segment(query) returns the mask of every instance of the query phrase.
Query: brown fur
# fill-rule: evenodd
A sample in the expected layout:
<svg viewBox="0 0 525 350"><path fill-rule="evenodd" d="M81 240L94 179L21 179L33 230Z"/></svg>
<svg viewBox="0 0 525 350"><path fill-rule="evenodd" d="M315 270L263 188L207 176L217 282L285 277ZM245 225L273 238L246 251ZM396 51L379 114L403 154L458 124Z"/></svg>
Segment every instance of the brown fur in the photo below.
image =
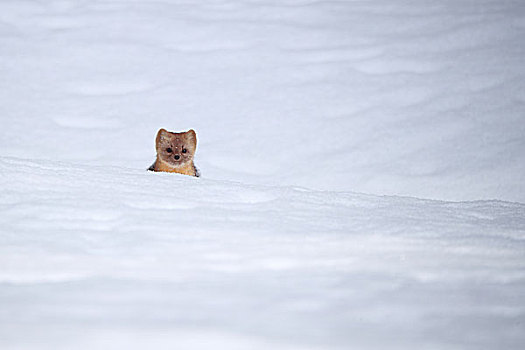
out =
<svg viewBox="0 0 525 350"><path fill-rule="evenodd" d="M193 176L199 176L193 160L197 144L197 138L194 130L179 133L169 132L164 129L160 129L157 134L156 141L156 147L157 155L156 160L150 169L157 172L170 172ZM175 159L178 155L179 159Z"/></svg>

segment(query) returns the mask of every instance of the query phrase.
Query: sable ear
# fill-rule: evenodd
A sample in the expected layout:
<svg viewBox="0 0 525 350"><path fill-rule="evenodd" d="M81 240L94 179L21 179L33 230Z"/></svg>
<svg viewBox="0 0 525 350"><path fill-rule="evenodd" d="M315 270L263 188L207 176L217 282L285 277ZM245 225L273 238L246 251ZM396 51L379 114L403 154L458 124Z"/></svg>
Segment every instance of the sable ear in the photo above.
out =
<svg viewBox="0 0 525 350"><path fill-rule="evenodd" d="M197 139L195 131L192 129L190 129L190 130L186 132L186 137L188 141L192 144L194 149L196 149L197 143Z"/></svg>
<svg viewBox="0 0 525 350"><path fill-rule="evenodd" d="M163 141L168 140L169 132L162 128L162 129L159 130L156 137L156 148L158 149L160 145Z"/></svg>

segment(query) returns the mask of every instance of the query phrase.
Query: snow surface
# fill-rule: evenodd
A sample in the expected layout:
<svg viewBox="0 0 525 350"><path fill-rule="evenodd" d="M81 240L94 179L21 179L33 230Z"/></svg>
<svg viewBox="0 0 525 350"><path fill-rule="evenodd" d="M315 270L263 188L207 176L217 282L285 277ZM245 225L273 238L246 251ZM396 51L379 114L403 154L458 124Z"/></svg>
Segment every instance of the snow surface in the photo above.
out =
<svg viewBox="0 0 525 350"><path fill-rule="evenodd" d="M0 7L0 349L521 349L525 347L525 203L525 63L525 6L522 0L432 1L297 1L129 1L1 0ZM173 131L194 128L198 134L197 164L204 175L200 178L144 171L154 159L153 137L160 126Z"/></svg>

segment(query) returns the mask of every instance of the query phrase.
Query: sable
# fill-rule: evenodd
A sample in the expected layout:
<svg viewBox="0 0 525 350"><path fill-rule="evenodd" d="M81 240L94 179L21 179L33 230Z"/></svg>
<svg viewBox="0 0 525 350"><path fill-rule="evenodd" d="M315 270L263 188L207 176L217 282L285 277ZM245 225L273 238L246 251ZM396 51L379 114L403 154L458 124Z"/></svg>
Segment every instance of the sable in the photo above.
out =
<svg viewBox="0 0 525 350"><path fill-rule="evenodd" d="M156 148L157 156L155 162L150 166L148 170L155 171L178 173L198 177L200 174L193 161L197 143L196 133L192 129L186 132L170 132L164 129L160 129L157 134L156 139Z"/></svg>

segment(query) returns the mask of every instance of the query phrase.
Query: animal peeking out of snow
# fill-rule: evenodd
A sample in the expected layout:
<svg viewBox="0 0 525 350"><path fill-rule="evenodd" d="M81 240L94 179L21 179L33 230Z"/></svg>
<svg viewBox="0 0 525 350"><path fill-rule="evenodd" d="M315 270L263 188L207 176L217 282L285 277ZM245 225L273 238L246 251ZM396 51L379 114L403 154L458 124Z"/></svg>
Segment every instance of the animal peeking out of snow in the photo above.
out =
<svg viewBox="0 0 525 350"><path fill-rule="evenodd" d="M156 149L157 155L155 161L148 170L158 172L168 172L177 173L199 177L200 173L194 163L194 156L197 144L197 139L195 131L191 129L185 132L170 132L164 129L160 129L157 134L156 139Z"/></svg>

